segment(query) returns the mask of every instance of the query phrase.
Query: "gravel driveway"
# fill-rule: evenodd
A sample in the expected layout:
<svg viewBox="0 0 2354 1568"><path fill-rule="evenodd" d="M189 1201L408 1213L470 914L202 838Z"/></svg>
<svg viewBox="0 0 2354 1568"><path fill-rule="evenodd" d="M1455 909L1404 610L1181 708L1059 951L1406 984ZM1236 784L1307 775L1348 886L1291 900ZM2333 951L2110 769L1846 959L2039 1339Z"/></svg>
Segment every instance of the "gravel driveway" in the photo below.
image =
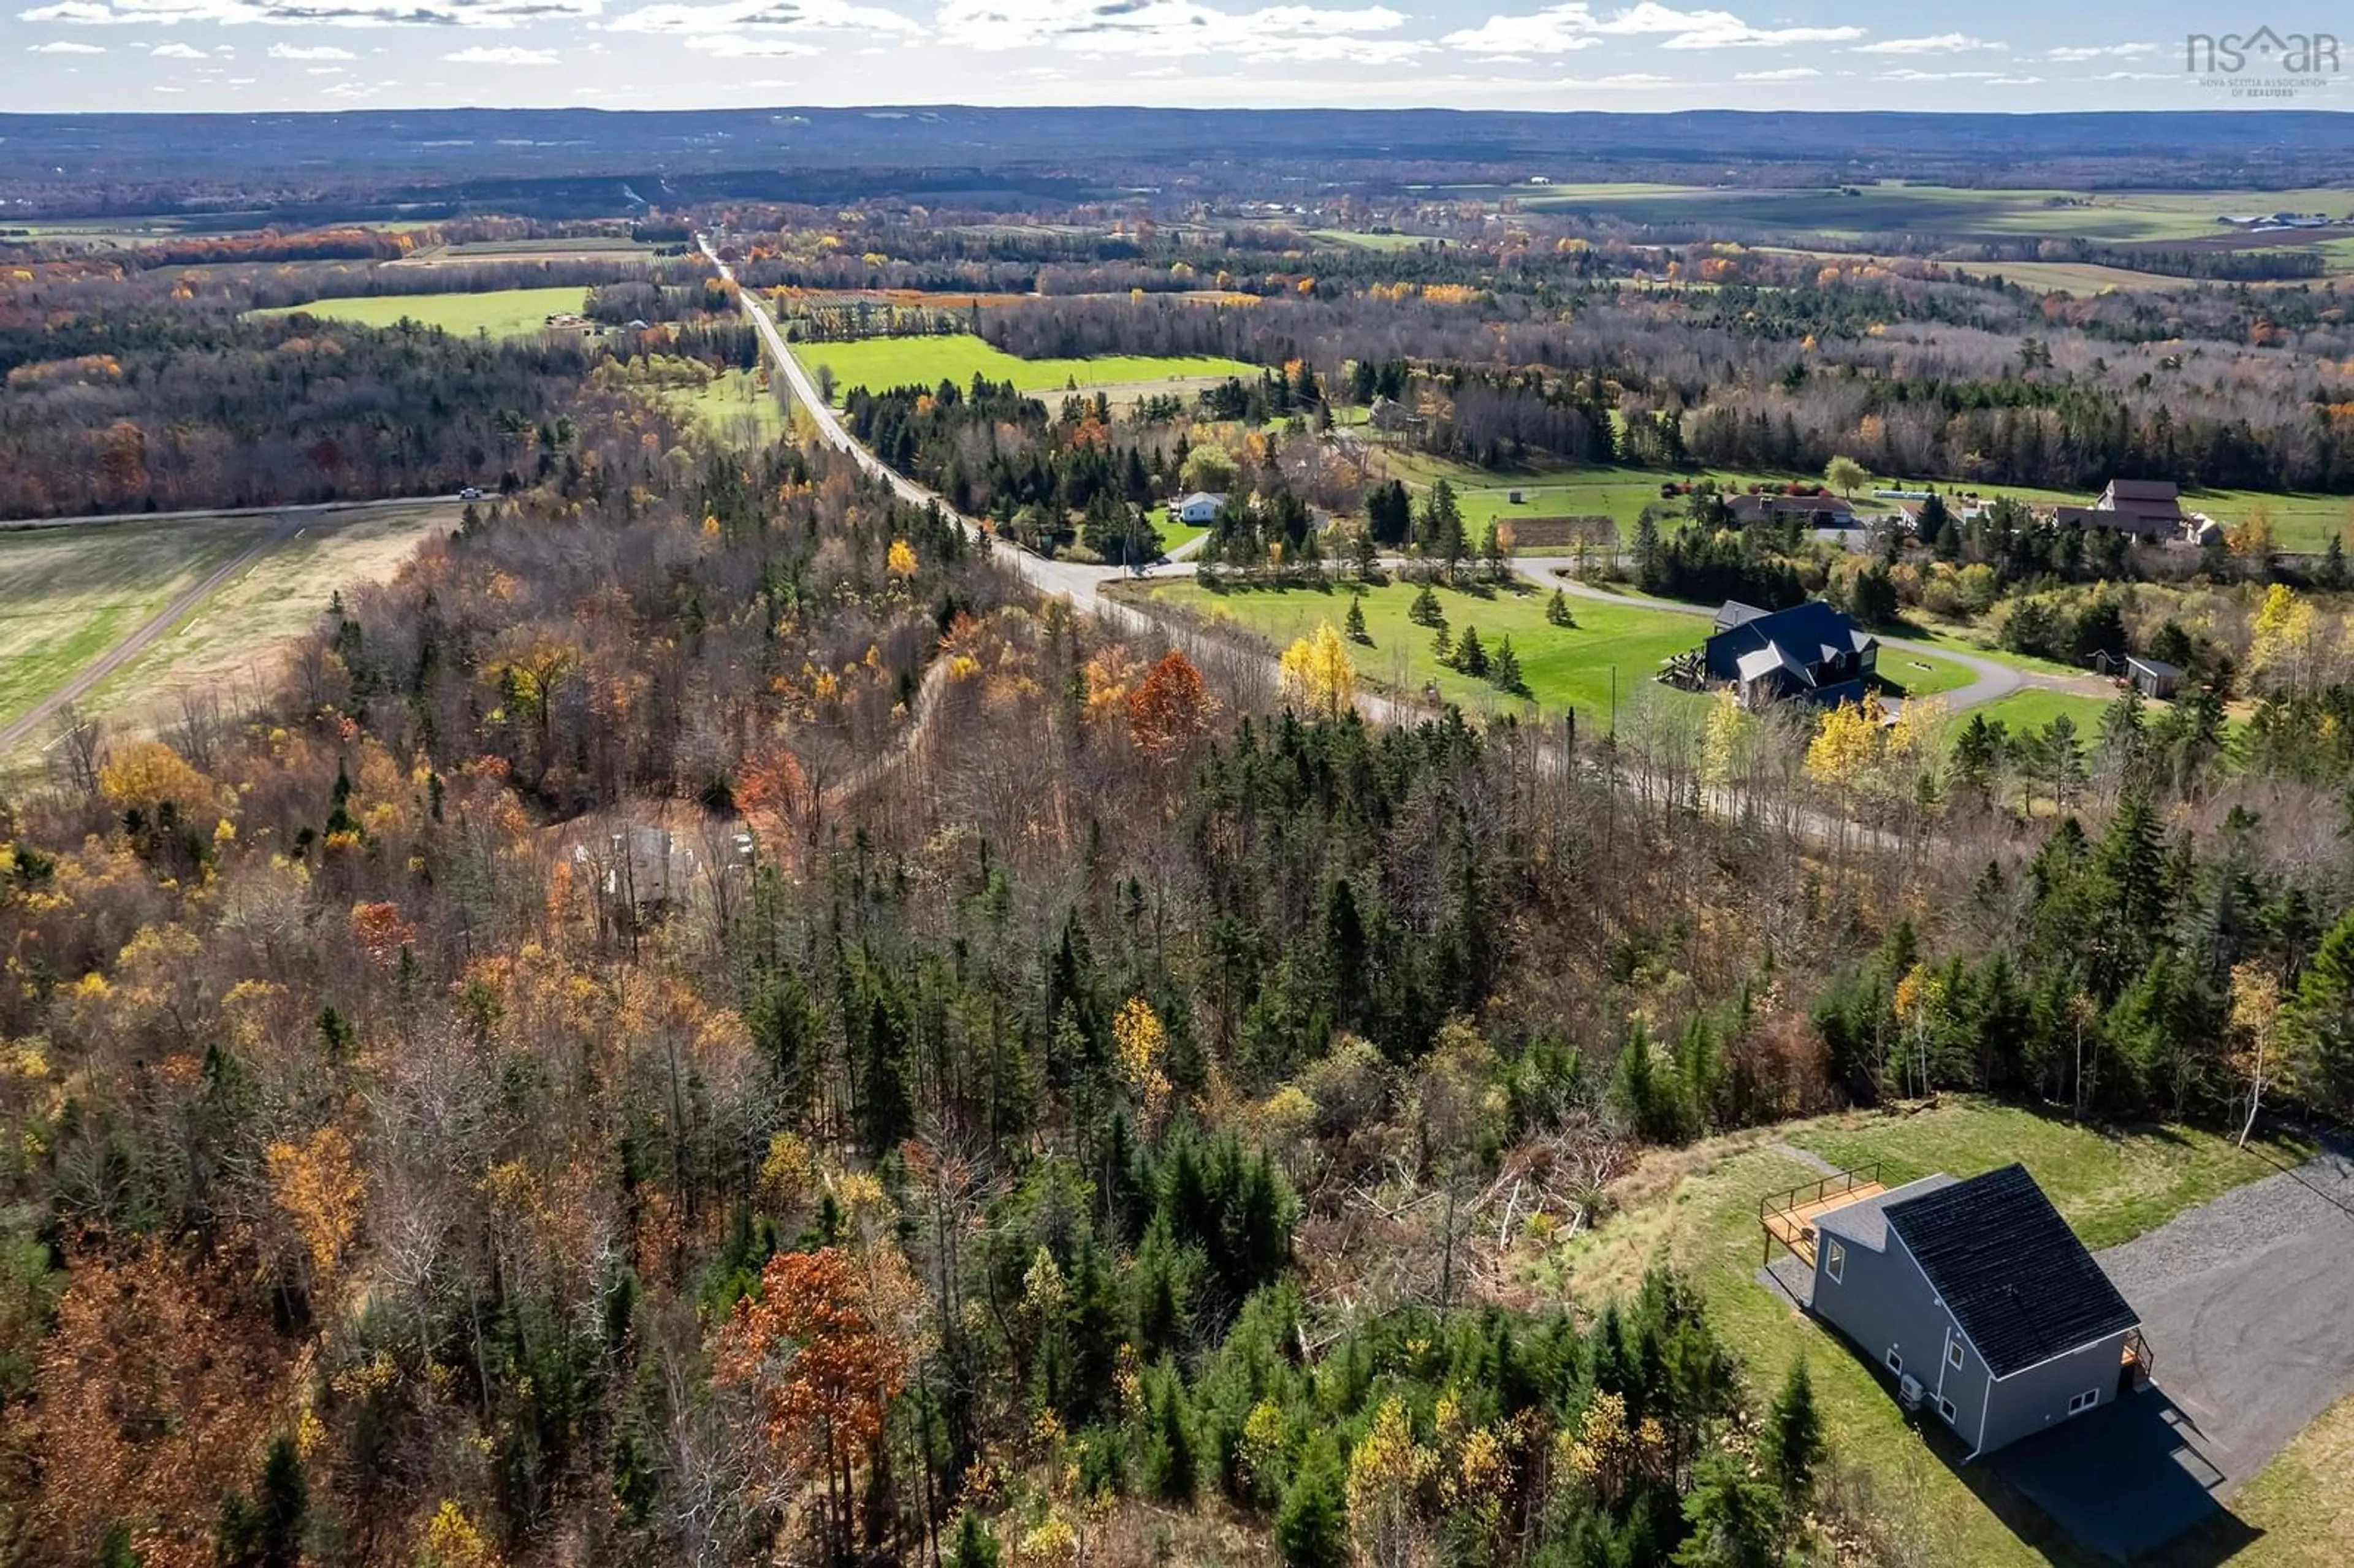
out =
<svg viewBox="0 0 2354 1568"><path fill-rule="evenodd" d="M2214 1511L2309 1423L2354 1389L2354 1333L2348 1332L2346 1308L2354 1299L2354 1160L2342 1150L2322 1154L2300 1168L2234 1190L2127 1244L2096 1255L2140 1318L2155 1361L2155 1388L2008 1448L1992 1458L1997 1468L2083 1543L2121 1561L2153 1549Z"/></svg>
<svg viewBox="0 0 2354 1568"><path fill-rule="evenodd" d="M2330 1405L2354 1389L2354 1339L2345 1317L2354 1298L2354 1158L2332 1151L2290 1171L2235 1190L2127 1244L2098 1255L2103 1266L2141 1317L2155 1360L2157 1383L2196 1425L2207 1456L2226 1477L2226 1497Z"/></svg>

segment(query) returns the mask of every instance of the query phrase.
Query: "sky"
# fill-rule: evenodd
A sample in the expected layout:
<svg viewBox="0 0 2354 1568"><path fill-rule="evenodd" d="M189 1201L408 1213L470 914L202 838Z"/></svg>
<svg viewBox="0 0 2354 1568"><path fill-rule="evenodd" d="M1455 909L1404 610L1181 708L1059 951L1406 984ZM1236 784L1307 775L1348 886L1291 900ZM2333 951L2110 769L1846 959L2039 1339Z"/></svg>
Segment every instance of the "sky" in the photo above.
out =
<svg viewBox="0 0 2354 1568"><path fill-rule="evenodd" d="M1735 11L1647 0L0 0L0 111L259 111L470 106L651 108L948 103L1658 111L1699 108L1989 111L2349 107L2354 90L2327 68L2291 72L2262 54L2234 76L2186 69L2186 36L2245 33L2266 22L2290 41L2327 29L2331 6L2302 16L2207 0L2075 0L2059 6L2011 0L1797 4L1780 0ZM2292 89L2293 97L2253 96L2250 84Z"/></svg>

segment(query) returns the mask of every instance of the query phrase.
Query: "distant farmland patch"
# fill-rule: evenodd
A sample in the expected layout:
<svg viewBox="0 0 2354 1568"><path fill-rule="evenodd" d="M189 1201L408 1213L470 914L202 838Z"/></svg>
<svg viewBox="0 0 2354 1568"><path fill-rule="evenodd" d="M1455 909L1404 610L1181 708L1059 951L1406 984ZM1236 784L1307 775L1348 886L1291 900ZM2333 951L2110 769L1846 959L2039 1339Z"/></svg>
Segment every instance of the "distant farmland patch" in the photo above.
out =
<svg viewBox="0 0 2354 1568"><path fill-rule="evenodd" d="M1119 387L1129 392L1146 390L1149 383L1185 384L1257 376L1258 367L1239 361L1210 356L1116 355L1027 360L1007 354L972 334L942 334L794 344L792 352L814 376L822 366L832 370L836 402L855 387L875 390L909 385L933 386L945 379L963 387L978 373L994 383L1012 382L1018 391L1044 394L1076 387L1082 389Z"/></svg>
<svg viewBox="0 0 2354 1568"><path fill-rule="evenodd" d="M578 287L547 287L455 293L385 295L323 299L296 306L276 307L253 313L261 316L302 314L377 327L390 327L405 319L468 337L482 332L493 337L523 337L544 331L549 315L579 313L586 303L587 291Z"/></svg>

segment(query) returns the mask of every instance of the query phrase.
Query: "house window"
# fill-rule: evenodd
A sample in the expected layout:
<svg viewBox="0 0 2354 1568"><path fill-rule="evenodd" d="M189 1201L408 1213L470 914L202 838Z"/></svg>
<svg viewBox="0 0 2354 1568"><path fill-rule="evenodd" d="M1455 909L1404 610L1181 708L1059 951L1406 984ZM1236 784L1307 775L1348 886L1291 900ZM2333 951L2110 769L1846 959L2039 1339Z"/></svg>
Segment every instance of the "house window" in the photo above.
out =
<svg viewBox="0 0 2354 1568"><path fill-rule="evenodd" d="M1893 1346L1885 1354L1886 1364L1892 1372L1902 1374L1903 1366L1903 1357Z"/></svg>
<svg viewBox="0 0 2354 1568"><path fill-rule="evenodd" d="M1833 1282L1842 1281L1845 1255L1844 1245L1838 1240L1827 1240L1824 1260L1825 1272Z"/></svg>
<svg viewBox="0 0 2354 1568"><path fill-rule="evenodd" d="M1938 1404L1941 1415L1950 1424L1954 1423L1956 1414L1956 1408L1953 1401L1940 1396Z"/></svg>
<svg viewBox="0 0 2354 1568"><path fill-rule="evenodd" d="M2069 1403L2068 1413L2072 1416L2095 1405L2099 1399L2099 1392L2097 1388L2081 1393L2072 1398Z"/></svg>
<svg viewBox="0 0 2354 1568"><path fill-rule="evenodd" d="M1965 1354L1962 1344L1958 1338L1949 1339L1947 1345L1947 1359L1950 1366L1958 1370L1965 1365Z"/></svg>

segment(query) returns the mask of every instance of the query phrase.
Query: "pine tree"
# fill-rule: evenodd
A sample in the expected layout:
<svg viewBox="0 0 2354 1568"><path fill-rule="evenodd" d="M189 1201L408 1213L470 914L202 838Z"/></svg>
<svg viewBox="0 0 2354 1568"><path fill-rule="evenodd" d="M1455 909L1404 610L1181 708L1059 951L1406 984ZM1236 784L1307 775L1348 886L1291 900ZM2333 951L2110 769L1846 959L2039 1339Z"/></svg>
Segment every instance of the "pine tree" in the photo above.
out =
<svg viewBox="0 0 2354 1568"><path fill-rule="evenodd" d="M1418 624L1441 629L1447 624L1444 610L1431 584L1426 581L1409 608L1408 618Z"/></svg>
<svg viewBox="0 0 2354 1568"><path fill-rule="evenodd" d="M1663 591L1668 585L1667 557L1657 523L1647 507L1637 524L1634 551L1638 585L1644 592L1656 594Z"/></svg>
<svg viewBox="0 0 2354 1568"><path fill-rule="evenodd" d="M1002 1562L1002 1548L988 1525L980 1516L968 1509L961 1515L952 1552L953 1568L999 1568Z"/></svg>
<svg viewBox="0 0 2354 1568"><path fill-rule="evenodd" d="M1475 627L1467 626L1457 645L1456 655L1457 667L1466 673L1478 678L1486 678L1491 667L1490 657L1481 643Z"/></svg>
<svg viewBox="0 0 2354 1568"><path fill-rule="evenodd" d="M1550 599L1546 610L1546 618L1549 623L1558 627L1569 628L1575 626L1575 622L1563 589L1556 588Z"/></svg>
<svg viewBox="0 0 2354 1568"><path fill-rule="evenodd" d="M1793 1363L1771 1406L1761 1447L1768 1478L1778 1488L1787 1507L1801 1508L1811 1493L1816 1469L1827 1452L1820 1414L1815 1403L1808 1366L1802 1358Z"/></svg>
<svg viewBox="0 0 2354 1568"><path fill-rule="evenodd" d="M1442 621L1437 629L1433 642L1434 656L1441 665L1457 668L1458 662L1448 629Z"/></svg>
<svg viewBox="0 0 2354 1568"><path fill-rule="evenodd" d="M1349 1559L1342 1476L1331 1437L1320 1430L1310 1438L1282 1497L1275 1523L1275 1541L1287 1568L1343 1568Z"/></svg>
<svg viewBox="0 0 2354 1568"><path fill-rule="evenodd" d="M1729 1456L1719 1456L1704 1463L1697 1484L1685 1501L1685 1516L1692 1530L1671 1559L1677 1568L1774 1568L1778 1560L1776 1542L1780 1529L1780 1510L1773 1489L1749 1478L1738 1461Z"/></svg>
<svg viewBox="0 0 2354 1568"><path fill-rule="evenodd" d="M1514 695L1527 695L1529 691L1508 633L1501 641L1493 660L1490 678L1499 689Z"/></svg>
<svg viewBox="0 0 2354 1568"><path fill-rule="evenodd" d="M1369 647L1373 645L1363 609L1361 598L1352 597L1344 624L1345 634L1351 641Z"/></svg>

